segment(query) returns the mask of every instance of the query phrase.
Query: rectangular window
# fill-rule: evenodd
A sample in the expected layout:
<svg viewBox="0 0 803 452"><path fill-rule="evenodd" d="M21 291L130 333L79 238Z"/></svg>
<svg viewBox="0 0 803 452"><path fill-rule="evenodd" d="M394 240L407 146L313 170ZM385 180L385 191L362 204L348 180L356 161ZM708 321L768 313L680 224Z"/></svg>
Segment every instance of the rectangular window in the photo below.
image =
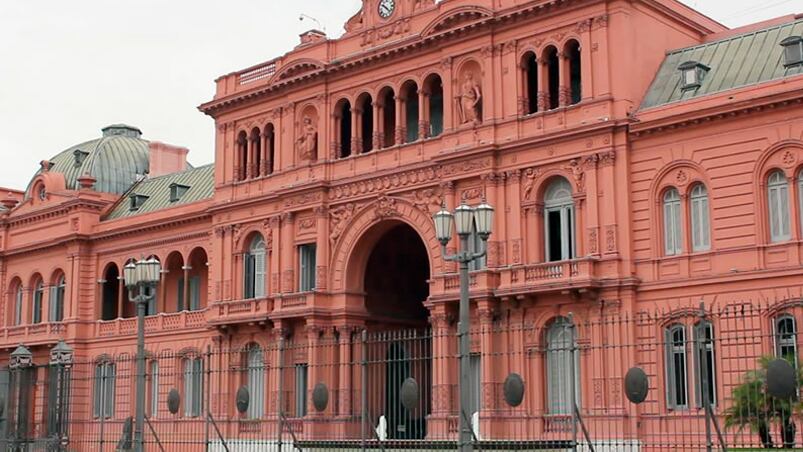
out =
<svg viewBox="0 0 803 452"><path fill-rule="evenodd" d="M93 397L93 416L98 417L111 418L114 414L115 384L115 365L111 363L101 363L96 365L95 369Z"/></svg>
<svg viewBox="0 0 803 452"><path fill-rule="evenodd" d="M184 359L184 415L187 417L197 417L201 416L203 389L202 385L203 381L203 363L200 358Z"/></svg>
<svg viewBox="0 0 803 452"><path fill-rule="evenodd" d="M469 383L470 397L469 415L472 416L481 409L481 356L478 354L471 354L469 359L470 363L470 379Z"/></svg>
<svg viewBox="0 0 803 452"><path fill-rule="evenodd" d="M697 406L702 408L704 398L703 389L707 390L710 405L715 405L717 400L716 389L716 373L713 328L710 323L705 322L695 326L695 336L697 353L695 355L695 365L697 369L695 382L697 398ZM702 385L702 379L703 371L705 371L707 377L705 389Z"/></svg>
<svg viewBox="0 0 803 452"><path fill-rule="evenodd" d="M36 324L42 322L42 309L43 295L44 291L43 286L39 285L34 292L33 308L32 319L32 323Z"/></svg>
<svg viewBox="0 0 803 452"><path fill-rule="evenodd" d="M265 390L264 383L264 374L265 370L263 360L262 350L257 347L253 347L248 349L247 358L247 384L250 395L250 401L247 413L248 418L253 419L261 419L264 413L264 394Z"/></svg>
<svg viewBox="0 0 803 452"><path fill-rule="evenodd" d="M307 413L307 397L308 375L308 364L295 364L295 417L304 417Z"/></svg>
<svg viewBox="0 0 803 452"><path fill-rule="evenodd" d="M772 242L779 242L788 240L791 238L789 225L790 221L789 211L788 188L785 182L777 184L773 184L768 188L769 200L770 228Z"/></svg>
<svg viewBox="0 0 803 452"><path fill-rule="evenodd" d="M670 409L682 409L687 408L688 404L687 391L687 370L685 330L683 326L676 326L666 330L665 346L666 348L667 400L667 407Z"/></svg>
<svg viewBox="0 0 803 452"><path fill-rule="evenodd" d="M300 277L299 292L305 292L315 290L316 254L316 244L307 244L299 246L299 271Z"/></svg>
<svg viewBox="0 0 803 452"><path fill-rule="evenodd" d="M154 360L149 363L147 387L148 385L148 401L147 412L150 418L154 418L157 416L159 395L158 391L159 385L159 363Z"/></svg>
<svg viewBox="0 0 803 452"><path fill-rule="evenodd" d="M574 206L566 205L554 208L548 208L546 211L546 260L549 262L556 262L575 258L574 215Z"/></svg>

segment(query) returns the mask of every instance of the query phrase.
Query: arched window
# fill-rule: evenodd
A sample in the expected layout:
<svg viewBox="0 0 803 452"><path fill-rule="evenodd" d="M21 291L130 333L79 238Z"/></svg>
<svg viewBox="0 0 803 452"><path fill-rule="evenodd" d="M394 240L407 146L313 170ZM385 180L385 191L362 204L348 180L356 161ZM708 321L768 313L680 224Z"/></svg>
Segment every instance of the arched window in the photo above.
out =
<svg viewBox="0 0 803 452"><path fill-rule="evenodd" d="M785 314L774 319L774 331L775 353L776 357L788 359L797 366L797 354L796 321L794 317Z"/></svg>
<svg viewBox="0 0 803 452"><path fill-rule="evenodd" d="M405 139L405 143L410 143L418 140L419 134L419 127L418 123L419 119L419 110L418 87L416 83L408 80L403 86L401 91L404 101L405 128L406 132Z"/></svg>
<svg viewBox="0 0 803 452"><path fill-rule="evenodd" d="M373 150L374 121L373 98L368 94L364 94L357 100L357 110L359 113L360 124L361 152L369 152Z"/></svg>
<svg viewBox="0 0 803 452"><path fill-rule="evenodd" d="M256 178L260 176L262 157L262 137L259 128L254 128L251 133L249 155L249 165L248 172L249 178Z"/></svg>
<svg viewBox="0 0 803 452"><path fill-rule="evenodd" d="M663 200L663 212L665 253L667 256L678 255L682 253L682 234L681 211L681 201L677 189L671 188L664 193Z"/></svg>
<svg viewBox="0 0 803 452"><path fill-rule="evenodd" d="M427 132L427 137L438 137L443 131L443 113L444 109L443 88L443 84L440 76L436 74L431 74L425 81L425 87L429 128Z"/></svg>
<svg viewBox="0 0 803 452"><path fill-rule="evenodd" d="M692 247L693 251L705 251L710 249L710 228L708 200L707 190L703 184L698 184L693 187L691 194L690 213L692 233Z"/></svg>
<svg viewBox="0 0 803 452"><path fill-rule="evenodd" d="M246 180L248 173L248 167L249 163L248 156L248 137L245 131L242 131L238 136L236 147L237 150L235 166L235 179L239 181Z"/></svg>
<svg viewBox="0 0 803 452"><path fill-rule="evenodd" d="M251 419L260 419L264 414L265 392L265 385L264 381L265 369L262 349L256 344L250 344L246 349L245 359L246 375L246 383L250 396L250 401L247 412L247 417Z"/></svg>
<svg viewBox="0 0 803 452"><path fill-rule="evenodd" d="M788 241L791 237L790 230L789 199L788 198L788 185L785 177L782 171L778 170L771 173L768 179L767 189L768 199L768 209L770 233L770 238L772 242Z"/></svg>
<svg viewBox="0 0 803 452"><path fill-rule="evenodd" d="M698 407L704 406L704 389L707 393L710 405L715 405L717 399L716 386L716 367L713 325L708 321L702 321L695 324L695 338L698 352L695 355L695 365L698 370L695 374L696 403ZM707 378L705 388L701 380L703 365L705 366L705 371Z"/></svg>
<svg viewBox="0 0 803 452"><path fill-rule="evenodd" d="M571 185L565 178L558 178L547 187L544 200L545 212L545 226L546 260L550 262L573 259L575 255L575 212Z"/></svg>
<svg viewBox="0 0 803 452"><path fill-rule="evenodd" d="M560 64L557 49L553 46L549 46L544 52L544 60L546 63L546 68L548 80L547 87L547 104L549 109L554 109L560 107L560 100L559 96L560 86Z"/></svg>
<svg viewBox="0 0 803 452"><path fill-rule="evenodd" d="M351 155L352 145L352 110L350 102L346 100L343 100L337 109L337 113L339 129L339 157L344 158Z"/></svg>
<svg viewBox="0 0 803 452"><path fill-rule="evenodd" d="M666 379L667 401L667 407L670 409L680 409L687 408L688 404L687 377L687 360L686 333L684 325L673 325L665 330Z"/></svg>
<svg viewBox="0 0 803 452"><path fill-rule="evenodd" d="M33 324L37 324L42 322L42 314L44 295L45 288L44 287L44 283L42 279L38 278L33 285L32 303L31 322Z"/></svg>
<svg viewBox="0 0 803 452"><path fill-rule="evenodd" d="M395 95L392 89L386 86L380 93L379 97L382 114L382 147L390 147L395 145L396 117Z"/></svg>
<svg viewBox="0 0 803 452"><path fill-rule="evenodd" d="M265 297L266 254L266 248L264 238L259 234L255 234L250 243L248 251L244 257L244 298L248 299Z"/></svg>
<svg viewBox="0 0 803 452"><path fill-rule="evenodd" d="M579 391L578 378L579 369L575 347L574 328L569 319L559 316L549 327L546 334L546 371L548 414L571 415L573 402L579 406Z"/></svg>
<svg viewBox="0 0 803 452"><path fill-rule="evenodd" d="M538 62L536 56L533 52L527 52L523 57L521 62L523 83L524 100L523 110L525 114L530 114L538 112Z"/></svg>
<svg viewBox="0 0 803 452"><path fill-rule="evenodd" d="M66 291L66 280L64 274L60 274L55 280L55 282L51 289L49 312L49 321L54 322L58 322L63 320Z"/></svg>
<svg viewBox="0 0 803 452"><path fill-rule="evenodd" d="M575 40L571 40L566 45L565 50L568 61L569 71L569 80L570 84L569 89L569 103L572 105L580 102L582 98L581 62L580 44Z"/></svg>
<svg viewBox="0 0 803 452"><path fill-rule="evenodd" d="M24 290L21 283L18 283L16 288L14 292L14 307L13 316L14 320L13 325L22 325L23 314Z"/></svg>

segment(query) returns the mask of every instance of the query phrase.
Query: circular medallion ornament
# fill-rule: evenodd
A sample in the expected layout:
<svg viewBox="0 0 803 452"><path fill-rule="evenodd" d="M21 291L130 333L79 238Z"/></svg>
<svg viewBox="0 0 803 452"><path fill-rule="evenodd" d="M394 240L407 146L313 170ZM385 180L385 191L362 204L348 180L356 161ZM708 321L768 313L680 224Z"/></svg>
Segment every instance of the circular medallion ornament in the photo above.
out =
<svg viewBox="0 0 803 452"><path fill-rule="evenodd" d="M168 393L167 402L168 409L170 413L174 415L178 413L180 404L180 400L181 398L179 392L176 388L172 388Z"/></svg>
<svg viewBox="0 0 803 452"><path fill-rule="evenodd" d="M380 0L378 7L378 12L381 18L386 19L393 15L395 10L396 4L395 0Z"/></svg>
<svg viewBox="0 0 803 452"><path fill-rule="evenodd" d="M516 373L511 373L506 379L503 386L504 397L507 404L512 407L517 407L522 404L524 397L524 392L525 386L522 377Z"/></svg>
<svg viewBox="0 0 803 452"><path fill-rule="evenodd" d="M420 389L417 381L413 378L407 378L402 384L400 392L401 404L409 411L414 411L418 406L420 398Z"/></svg>
<svg viewBox="0 0 803 452"><path fill-rule="evenodd" d="M645 401L649 391L649 382L648 377L642 369L638 367L633 367L626 374L624 383L626 396L633 404L640 404Z"/></svg>
<svg viewBox="0 0 803 452"><path fill-rule="evenodd" d="M791 399L796 397L797 381L795 368L785 359L778 358L769 363L767 369L767 392L772 396L781 399Z"/></svg>
<svg viewBox="0 0 803 452"><path fill-rule="evenodd" d="M236 394L236 407L239 413L242 414L246 413L249 407L250 403L250 394L249 389L245 386L241 386L238 390Z"/></svg>
<svg viewBox="0 0 803 452"><path fill-rule="evenodd" d="M329 392L327 386L323 383L318 383L314 388L312 394L313 405L315 409L319 412L323 412L327 408L329 399Z"/></svg>

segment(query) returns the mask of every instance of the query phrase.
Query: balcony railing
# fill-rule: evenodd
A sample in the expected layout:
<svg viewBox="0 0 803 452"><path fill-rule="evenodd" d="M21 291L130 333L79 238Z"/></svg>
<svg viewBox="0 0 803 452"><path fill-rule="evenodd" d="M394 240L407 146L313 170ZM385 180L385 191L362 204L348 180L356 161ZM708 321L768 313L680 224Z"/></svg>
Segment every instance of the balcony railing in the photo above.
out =
<svg viewBox="0 0 803 452"><path fill-rule="evenodd" d="M53 322L51 323L43 323L6 327L1 329L0 340L7 342L22 342L29 343L55 341L59 339L66 331L66 325L62 322Z"/></svg>
<svg viewBox="0 0 803 452"><path fill-rule="evenodd" d="M164 331L172 331L202 328L206 326L206 310L201 310L197 311L186 311L174 313L161 313L151 316L145 317L145 329L146 333L150 333ZM95 337L123 336L136 334L137 322L137 318L127 318L108 321L99 321L95 323Z"/></svg>
<svg viewBox="0 0 803 452"><path fill-rule="evenodd" d="M243 322L258 320L264 320L273 308L273 300L269 298L256 298L254 299L249 299L229 301L221 301L213 303L210 308L209 312L208 323L216 325Z"/></svg>

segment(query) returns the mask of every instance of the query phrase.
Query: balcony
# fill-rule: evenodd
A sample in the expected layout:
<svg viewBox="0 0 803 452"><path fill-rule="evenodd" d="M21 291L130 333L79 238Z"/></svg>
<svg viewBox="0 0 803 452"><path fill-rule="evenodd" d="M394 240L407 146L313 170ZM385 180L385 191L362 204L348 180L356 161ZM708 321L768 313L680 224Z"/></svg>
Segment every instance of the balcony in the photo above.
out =
<svg viewBox="0 0 803 452"><path fill-rule="evenodd" d="M502 272L502 282L496 295L514 295L528 293L535 293L558 292L576 290L581 291L598 287L599 283L596 275L597 269L597 259L591 258L581 258L572 260L524 265L512 267Z"/></svg>
<svg viewBox="0 0 803 452"><path fill-rule="evenodd" d="M221 301L213 303L209 309L208 324L217 326L231 324L257 322L262 322L266 321L268 316L273 310L273 299L269 298L259 298L255 299L250 299L230 301Z"/></svg>
<svg viewBox="0 0 803 452"><path fill-rule="evenodd" d="M201 310L199 311L186 311L175 313L161 313L151 316L145 317L145 333L172 332L184 330L189 330L205 328L207 324L206 316L207 310ZM137 318L126 318L107 321L97 321L94 325L94 337L109 337L132 336L136 334L137 324Z"/></svg>
<svg viewBox="0 0 803 452"><path fill-rule="evenodd" d="M0 341L6 344L15 344L24 343L28 345L37 345L50 343L54 343L63 338L67 330L66 324L62 322L55 322L53 323L42 323L36 324L5 327L0 330Z"/></svg>

